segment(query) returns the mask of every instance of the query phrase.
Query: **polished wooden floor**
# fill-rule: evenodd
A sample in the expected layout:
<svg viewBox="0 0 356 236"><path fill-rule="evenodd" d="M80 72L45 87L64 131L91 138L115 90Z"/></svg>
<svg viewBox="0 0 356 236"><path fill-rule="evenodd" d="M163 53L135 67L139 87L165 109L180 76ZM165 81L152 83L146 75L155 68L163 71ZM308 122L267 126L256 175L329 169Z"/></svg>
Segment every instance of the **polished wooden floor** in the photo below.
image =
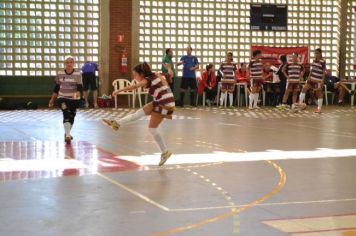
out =
<svg viewBox="0 0 356 236"><path fill-rule="evenodd" d="M71 145L64 145L61 111L56 110L0 111L0 203L0 235L205 235L237 235L266 236L293 235L297 236L336 235L356 235L356 108L329 106L324 108L322 114L313 114L313 107L298 113L267 108L251 111L244 108L232 109L204 108L180 108L175 113L174 119L165 121L161 128L168 145L174 154L164 167L158 168L159 153L147 130L148 119L143 119L120 128L117 133L100 124L103 117L118 118L135 111L131 109L99 109L79 110L72 133L74 137Z"/></svg>

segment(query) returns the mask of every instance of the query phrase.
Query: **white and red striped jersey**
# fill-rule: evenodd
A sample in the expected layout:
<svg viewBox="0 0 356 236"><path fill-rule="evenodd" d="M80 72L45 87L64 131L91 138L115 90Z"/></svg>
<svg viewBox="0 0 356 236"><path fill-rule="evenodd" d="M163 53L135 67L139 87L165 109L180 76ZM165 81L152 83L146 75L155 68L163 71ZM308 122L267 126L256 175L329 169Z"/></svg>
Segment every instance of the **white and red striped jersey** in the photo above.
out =
<svg viewBox="0 0 356 236"><path fill-rule="evenodd" d="M292 83L293 82L299 82L301 76L304 69L303 65L302 65L298 63L289 63L286 65L286 69L285 69L288 76Z"/></svg>
<svg viewBox="0 0 356 236"><path fill-rule="evenodd" d="M144 78L146 79L148 83L147 87L149 90L149 94L152 95L153 99L153 105L159 105L165 107L174 107L175 105L175 101L174 96L163 74L156 73L151 76Z"/></svg>
<svg viewBox="0 0 356 236"><path fill-rule="evenodd" d="M311 69L310 76L311 80L317 81L318 82L322 82L323 76L326 68L326 64L324 60L322 59L320 60L314 60L312 64L311 65Z"/></svg>

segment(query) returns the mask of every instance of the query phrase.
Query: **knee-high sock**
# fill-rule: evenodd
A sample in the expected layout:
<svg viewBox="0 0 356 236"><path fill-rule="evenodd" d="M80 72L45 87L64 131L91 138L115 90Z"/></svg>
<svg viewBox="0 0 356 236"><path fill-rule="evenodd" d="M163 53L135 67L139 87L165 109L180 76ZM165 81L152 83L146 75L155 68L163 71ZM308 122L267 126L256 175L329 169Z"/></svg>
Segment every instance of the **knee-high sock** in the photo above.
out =
<svg viewBox="0 0 356 236"><path fill-rule="evenodd" d="M303 92L301 92L299 98L299 103L303 103L305 99L305 95L307 95Z"/></svg>
<svg viewBox="0 0 356 236"><path fill-rule="evenodd" d="M65 136L70 136L70 133L72 126L70 122L65 122L63 123L65 132Z"/></svg>
<svg viewBox="0 0 356 236"><path fill-rule="evenodd" d="M159 149L160 149L161 153L165 153L163 152L167 151L167 147L163 138L159 131L158 132L157 128L149 128L149 131L154 139Z"/></svg>
<svg viewBox="0 0 356 236"><path fill-rule="evenodd" d="M226 93L224 92L222 92L220 98L220 106L223 106L224 104L224 102L226 98Z"/></svg>
<svg viewBox="0 0 356 236"><path fill-rule="evenodd" d="M323 101L323 100L324 99L320 98L317 100L318 108L321 109Z"/></svg>
<svg viewBox="0 0 356 236"><path fill-rule="evenodd" d="M229 93L229 95L230 107L233 106L233 93Z"/></svg>
<svg viewBox="0 0 356 236"><path fill-rule="evenodd" d="M117 122L121 125L125 124L129 122L135 121L145 116L145 114L143 110L144 109L139 109L139 110L132 114L130 114L118 120Z"/></svg>
<svg viewBox="0 0 356 236"><path fill-rule="evenodd" d="M257 106L259 97L259 93L255 93L254 96L255 96L254 99L255 101L255 105L253 106Z"/></svg>
<svg viewBox="0 0 356 236"><path fill-rule="evenodd" d="M249 98L249 107L253 107L254 99L255 97L253 93L250 93Z"/></svg>

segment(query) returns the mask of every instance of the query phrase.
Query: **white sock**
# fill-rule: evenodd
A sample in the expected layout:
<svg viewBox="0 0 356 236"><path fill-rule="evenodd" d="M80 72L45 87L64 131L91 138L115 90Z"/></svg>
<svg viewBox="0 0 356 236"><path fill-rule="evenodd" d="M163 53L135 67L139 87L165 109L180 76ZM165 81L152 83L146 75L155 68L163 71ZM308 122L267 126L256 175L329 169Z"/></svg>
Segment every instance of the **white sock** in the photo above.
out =
<svg viewBox="0 0 356 236"><path fill-rule="evenodd" d="M317 101L318 107L318 109L321 109L323 101L322 97L321 99L320 97Z"/></svg>
<svg viewBox="0 0 356 236"><path fill-rule="evenodd" d="M221 93L220 102L220 106L223 106L224 104L225 99L226 97L226 93L224 92Z"/></svg>
<svg viewBox="0 0 356 236"><path fill-rule="evenodd" d="M303 103L305 99L305 96L306 94L302 92L301 94L300 92L299 100L299 104Z"/></svg>
<svg viewBox="0 0 356 236"><path fill-rule="evenodd" d="M129 122L135 121L145 116L145 114L143 110L144 109L140 109L138 110L134 113L126 116L118 120L117 122L121 125L125 124Z"/></svg>
<svg viewBox="0 0 356 236"><path fill-rule="evenodd" d="M149 131L154 139L157 145L161 152L161 153L165 153L163 152L167 151L167 147L164 141L162 136L158 130L156 129L158 128L149 128Z"/></svg>
<svg viewBox="0 0 356 236"><path fill-rule="evenodd" d="M70 133L72 126L70 122L65 122L64 124L63 122L65 132L65 136L70 136Z"/></svg>
<svg viewBox="0 0 356 236"><path fill-rule="evenodd" d="M249 98L249 107L252 107L253 106L254 98L254 94L252 93L250 93Z"/></svg>
<svg viewBox="0 0 356 236"><path fill-rule="evenodd" d="M253 106L257 106L259 97L259 93L255 93L254 95L255 105Z"/></svg>
<svg viewBox="0 0 356 236"><path fill-rule="evenodd" d="M233 105L233 93L229 93L229 95L230 107L234 106Z"/></svg>

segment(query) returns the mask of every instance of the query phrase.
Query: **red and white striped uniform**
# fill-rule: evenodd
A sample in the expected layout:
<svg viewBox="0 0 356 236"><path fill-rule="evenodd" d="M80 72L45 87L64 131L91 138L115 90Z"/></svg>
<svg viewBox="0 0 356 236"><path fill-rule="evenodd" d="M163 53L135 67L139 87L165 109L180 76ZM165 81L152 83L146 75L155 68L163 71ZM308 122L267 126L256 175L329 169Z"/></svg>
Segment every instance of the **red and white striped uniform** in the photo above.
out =
<svg viewBox="0 0 356 236"><path fill-rule="evenodd" d="M314 82L321 83L323 79L323 74L325 70L326 66L326 64L324 60L322 59L320 60L314 60L312 64L311 63L311 68L310 79Z"/></svg>
<svg viewBox="0 0 356 236"><path fill-rule="evenodd" d="M165 75L159 74L158 73L146 78L145 78L148 82L147 88L149 89L149 94L152 95L153 99L153 103L154 111L160 113L162 112L162 108L170 108L174 109L175 105L175 101L174 96L164 76ZM163 115L167 115L165 114L162 113Z"/></svg>
<svg viewBox="0 0 356 236"><path fill-rule="evenodd" d="M286 66L286 71L289 77L289 82L294 83L299 83L302 71L304 70L302 65L298 63L288 63Z"/></svg>

